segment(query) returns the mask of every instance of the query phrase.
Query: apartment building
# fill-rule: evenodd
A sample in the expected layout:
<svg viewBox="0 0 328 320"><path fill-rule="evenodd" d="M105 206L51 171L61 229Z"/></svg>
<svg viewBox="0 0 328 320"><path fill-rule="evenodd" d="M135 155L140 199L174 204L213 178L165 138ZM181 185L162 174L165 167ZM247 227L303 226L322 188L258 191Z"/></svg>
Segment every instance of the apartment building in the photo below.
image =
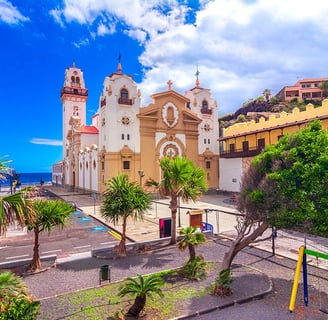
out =
<svg viewBox="0 0 328 320"><path fill-rule="evenodd" d="M286 86L281 89L276 95L276 97L281 99L285 101L290 101L296 98L300 101L312 100L315 101L320 101L328 97L328 90L323 90L322 85L323 83L328 82L328 78L308 78L306 79L298 80L295 85L291 86Z"/></svg>

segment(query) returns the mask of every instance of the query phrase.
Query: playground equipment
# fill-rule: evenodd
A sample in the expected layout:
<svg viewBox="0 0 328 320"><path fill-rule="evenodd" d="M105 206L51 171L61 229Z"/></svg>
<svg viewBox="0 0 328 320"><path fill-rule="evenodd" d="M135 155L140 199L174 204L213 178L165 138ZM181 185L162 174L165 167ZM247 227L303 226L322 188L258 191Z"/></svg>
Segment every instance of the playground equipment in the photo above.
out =
<svg viewBox="0 0 328 320"><path fill-rule="evenodd" d="M289 311L293 312L295 305L296 298L298 287L299 277L301 269L301 266L303 266L303 284L304 302L305 306L308 306L309 297L308 294L308 290L307 267L307 260L306 258L307 254L316 257L317 264L317 268L319 268L318 259L320 258L328 260L328 254L321 253L313 250L306 249L306 246L301 246L299 250L299 254L297 263L294 277L294 281L291 296L290 298ZM324 313L328 315L328 310L323 308L321 304L320 289L320 285L318 289L319 301L319 310Z"/></svg>

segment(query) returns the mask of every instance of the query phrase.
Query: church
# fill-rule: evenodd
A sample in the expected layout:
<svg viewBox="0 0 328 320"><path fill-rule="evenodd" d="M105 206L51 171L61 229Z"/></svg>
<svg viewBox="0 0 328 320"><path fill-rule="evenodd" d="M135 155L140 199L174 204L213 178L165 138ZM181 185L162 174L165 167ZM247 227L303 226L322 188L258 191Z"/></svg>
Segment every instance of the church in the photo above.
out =
<svg viewBox="0 0 328 320"><path fill-rule="evenodd" d="M183 94L174 91L172 80L167 80L167 91L151 94L152 103L146 106L142 106L142 93L137 84L131 76L123 73L120 60L116 71L105 77L97 113L92 116L90 125L86 124L86 114L88 91L82 70L74 64L65 70L65 79L61 92L63 131L62 161L53 165L53 184L74 191L101 193L105 190L104 182L121 173L127 174L130 181L136 181L143 186L146 180L151 178L157 181L161 179L159 160L164 157L183 156L193 161L196 166L205 169L208 188L215 190L219 187L219 146L218 142L219 132L217 103L213 98L210 90L201 87L197 71L195 86Z"/></svg>

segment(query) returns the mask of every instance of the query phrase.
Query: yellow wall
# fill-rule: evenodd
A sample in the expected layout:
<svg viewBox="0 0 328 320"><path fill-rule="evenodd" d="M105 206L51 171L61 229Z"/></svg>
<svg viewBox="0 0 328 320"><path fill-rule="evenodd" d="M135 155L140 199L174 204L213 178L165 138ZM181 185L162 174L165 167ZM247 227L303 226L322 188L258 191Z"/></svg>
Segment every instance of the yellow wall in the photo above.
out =
<svg viewBox="0 0 328 320"><path fill-rule="evenodd" d="M267 121L266 119L261 117L259 122L251 121L243 123L238 123L229 127L224 130L223 142L225 151L229 151L230 144L235 144L235 150L242 150L243 146L243 141L248 141L250 150L258 147L258 140L263 138L265 141L265 145L268 145L276 143L281 135L288 133L290 134L299 130L300 129L305 127L307 122L315 119L319 119L328 116L328 101L327 99L322 102L322 106L315 108L312 104L308 104L305 111L301 111L297 108L294 108L293 112L289 114L285 112L280 113L279 118L272 114ZM328 119L324 119L321 121L323 128L328 129Z"/></svg>

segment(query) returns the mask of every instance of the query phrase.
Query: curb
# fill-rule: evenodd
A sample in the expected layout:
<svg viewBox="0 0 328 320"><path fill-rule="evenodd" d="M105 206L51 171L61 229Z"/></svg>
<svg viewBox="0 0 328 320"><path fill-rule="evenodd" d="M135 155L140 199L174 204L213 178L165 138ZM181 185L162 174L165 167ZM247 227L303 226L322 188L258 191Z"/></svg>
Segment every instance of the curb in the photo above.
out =
<svg viewBox="0 0 328 320"><path fill-rule="evenodd" d="M170 319L171 320L182 320L200 316L206 314L233 306L237 304L241 304L249 302L254 300L258 300L263 298L268 294L272 292L273 288L273 286L272 279L259 269L248 266L243 266L245 267L256 271L262 274L263 275L268 277L269 284L269 288L266 290L257 294L248 297L235 300L220 304L213 307L205 308L192 313L186 314Z"/></svg>

